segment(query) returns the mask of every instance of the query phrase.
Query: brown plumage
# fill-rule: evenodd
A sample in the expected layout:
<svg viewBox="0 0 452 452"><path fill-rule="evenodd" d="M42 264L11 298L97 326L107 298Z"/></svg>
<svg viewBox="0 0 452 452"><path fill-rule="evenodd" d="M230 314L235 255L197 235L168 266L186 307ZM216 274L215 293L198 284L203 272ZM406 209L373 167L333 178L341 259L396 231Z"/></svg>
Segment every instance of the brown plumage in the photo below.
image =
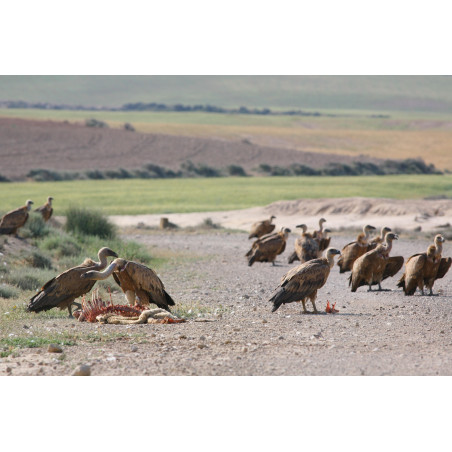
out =
<svg viewBox="0 0 452 452"><path fill-rule="evenodd" d="M429 288L429 295L433 295L433 285L436 279L443 278L451 266L452 262L452 258L442 258L442 245L445 240L443 236L439 234L434 238L434 245L430 245L425 253L421 253L413 255L407 260L404 274L400 279L397 286L403 288L405 295L414 295L417 287L421 292L424 296L424 287Z"/></svg>
<svg viewBox="0 0 452 452"><path fill-rule="evenodd" d="M330 247L326 252L326 257L311 260L291 269L282 279L277 291L269 301L273 302L272 312L275 312L282 304L300 301L302 302L304 313L308 312L305 304L308 297L313 305L314 312L317 313L315 302L318 290L323 287L327 280L331 269L334 264L334 255L340 254L339 250Z"/></svg>
<svg viewBox="0 0 452 452"><path fill-rule="evenodd" d="M322 238L318 241L319 250L318 253L318 257L322 257L323 252L330 247L331 237L326 236L332 231L329 229L324 229Z"/></svg>
<svg viewBox="0 0 452 452"><path fill-rule="evenodd" d="M273 223L272 225L272 220L276 218L275 216L271 216L269 220L265 220L254 223L251 227L251 230L248 238L250 239L254 237L259 238L266 234L272 233L271 232L275 229L275 225Z"/></svg>
<svg viewBox="0 0 452 452"><path fill-rule="evenodd" d="M386 234L393 231L388 227L382 227L380 236L378 236L372 239L369 244L367 250L368 251L372 250L372 249L376 248L376 246L382 243L384 243Z"/></svg>
<svg viewBox="0 0 452 452"><path fill-rule="evenodd" d="M69 316L72 317L72 304L81 307L80 303L74 303L75 299L89 292L95 284L95 281L81 279L81 275L90 270L102 270L108 265L107 256L117 257L117 254L109 248L104 247L98 251L99 262L95 262L91 259L87 259L80 265L72 268L64 272L47 282L36 295L31 298L26 311L33 312L47 311L51 309L57 307L61 310L67 308L69 312Z"/></svg>
<svg viewBox="0 0 452 452"><path fill-rule="evenodd" d="M326 221L326 219L322 218L320 218L319 223L319 230L314 231L312 235L313 237L319 241L323 238L323 225Z"/></svg>
<svg viewBox="0 0 452 452"><path fill-rule="evenodd" d="M295 240L295 251L291 255L288 260L289 265L295 261L300 261L303 263L318 257L319 247L318 241L313 238L312 234L307 233L307 228L306 224L296 225L296 228L301 228L302 230L301 236Z"/></svg>
<svg viewBox="0 0 452 452"><path fill-rule="evenodd" d="M47 197L47 202L43 205L35 209L34 211L37 212L41 213L42 217L46 223L51 217L53 213L52 202L54 198L52 197Z"/></svg>
<svg viewBox="0 0 452 452"><path fill-rule="evenodd" d="M353 270L352 269L354 261L357 259L368 251L368 241L371 233L376 228L370 225L366 225L363 229L364 232L359 234L356 241L354 241L348 244L342 249L340 258L338 260L337 264L340 268L340 273L342 273Z"/></svg>
<svg viewBox="0 0 452 452"><path fill-rule="evenodd" d="M404 259L402 256L388 257L392 247L393 240L398 240L398 235L391 233L387 233L385 237L385 243L379 245L374 249L365 253L356 260L353 265L352 272L349 278L349 282L352 292L356 292L357 288L367 284L369 287L369 291L372 291L372 285L378 284L380 292L382 290L381 285L381 281L396 274L403 265Z"/></svg>
<svg viewBox="0 0 452 452"><path fill-rule="evenodd" d="M114 260L104 272L94 271L89 271L81 277L86 280L103 280L112 274L115 280L125 294L127 300L131 306L136 303L147 306L154 302L158 307L170 311L169 305L174 307L175 303L171 297L165 290L164 284L153 270L146 266L136 262L119 258Z"/></svg>
<svg viewBox="0 0 452 452"><path fill-rule="evenodd" d="M264 240L257 242L255 248L250 250L251 252L249 258L248 265L252 266L254 262L272 262L273 266L277 255L283 253L285 249L288 236L291 230L287 228L281 228L281 231L275 234L272 234Z"/></svg>
<svg viewBox="0 0 452 452"><path fill-rule="evenodd" d="M25 205L19 208L9 212L4 215L0 220L0 234L12 234L17 235L18 229L22 227L26 222L29 216L29 212L33 203L31 200L27 200Z"/></svg>

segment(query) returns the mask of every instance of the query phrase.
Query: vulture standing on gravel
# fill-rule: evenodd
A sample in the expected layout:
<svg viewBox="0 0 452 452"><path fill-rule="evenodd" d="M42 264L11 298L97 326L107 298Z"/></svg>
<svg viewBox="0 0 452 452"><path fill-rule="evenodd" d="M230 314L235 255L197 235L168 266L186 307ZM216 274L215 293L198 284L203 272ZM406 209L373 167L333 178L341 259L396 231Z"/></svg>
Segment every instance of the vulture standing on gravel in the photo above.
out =
<svg viewBox="0 0 452 452"><path fill-rule="evenodd" d="M314 238L320 241L323 237L323 225L326 221L326 219L322 218L320 218L319 223L319 230L314 231L313 235L313 239Z"/></svg>
<svg viewBox="0 0 452 452"><path fill-rule="evenodd" d="M23 226L26 222L29 216L29 212L33 203L31 200L27 200L25 205L15 210L9 212L4 215L0 220L0 234L10 234L17 235L17 230Z"/></svg>
<svg viewBox="0 0 452 452"><path fill-rule="evenodd" d="M340 268L340 273L351 271L355 260L367 252L369 243L368 241L371 234L376 228L370 225L366 225L363 229L363 232L358 235L357 240L345 245L341 252L341 256L338 260L337 264Z"/></svg>
<svg viewBox="0 0 452 452"><path fill-rule="evenodd" d="M414 295L417 287L424 296L424 286L429 289L429 295L434 295L432 290L435 280L444 277L451 266L452 262L452 258L442 258L442 245L445 240L443 236L439 234L435 236L434 245L430 245L425 253L421 253L413 255L407 260L406 265L405 272L399 281L397 286L403 288L405 295Z"/></svg>
<svg viewBox="0 0 452 452"><path fill-rule="evenodd" d="M136 303L147 306L153 303L171 313L169 306L173 306L176 304L171 297L165 290L164 284L153 270L142 264L136 262L118 258L113 261L105 271L90 271L80 276L84 280L104 280L113 274L113 277L124 293L129 304L133 306Z"/></svg>
<svg viewBox="0 0 452 452"><path fill-rule="evenodd" d="M274 266L274 261L278 255L284 252L288 236L291 230L283 227L279 233L271 234L263 240L260 240L255 243L249 253L248 265L252 266L254 262L271 262Z"/></svg>
<svg viewBox="0 0 452 452"><path fill-rule="evenodd" d="M52 205L53 197L47 197L47 202L43 205L35 209L34 211L37 212L41 213L42 216L45 222L46 222L51 218L53 211Z"/></svg>
<svg viewBox="0 0 452 452"><path fill-rule="evenodd" d="M404 258L401 256L388 257L392 247L393 240L398 240L398 236L393 233L387 233L385 237L385 243L379 245L374 249L365 253L356 260L353 265L352 272L349 278L349 283L352 292L356 292L357 288L367 284L369 287L368 291L372 291L372 285L378 284L379 288L378 290L382 292L381 281L396 274L403 266Z"/></svg>
<svg viewBox="0 0 452 452"><path fill-rule="evenodd" d="M254 237L259 238L266 234L272 233L271 232L275 229L275 225L273 223L272 225L272 220L276 218L276 217L272 215L269 220L265 220L257 222L252 225L250 233L248 238L250 239Z"/></svg>
<svg viewBox="0 0 452 452"><path fill-rule="evenodd" d="M296 228L301 228L302 230L301 236L295 240L295 250L289 258L288 261L289 265L295 261L300 261L303 263L318 257L319 249L319 245L318 241L314 239L312 234L307 233L307 228L306 224L296 225Z"/></svg>
<svg viewBox="0 0 452 452"><path fill-rule="evenodd" d="M117 254L109 248L105 247L99 250L98 254L99 262L96 262L88 258L80 265L72 268L64 272L47 282L36 295L31 298L26 311L35 312L46 311L57 307L61 310L67 308L69 312L69 317L72 317L72 304L80 308L81 304L74 301L77 298L89 292L97 281L85 280L81 280L81 275L90 270L102 270L108 265L107 256L117 257Z"/></svg>
<svg viewBox="0 0 452 452"><path fill-rule="evenodd" d="M300 301L302 302L304 314L308 312L305 304L308 297L313 304L314 313L318 313L315 303L317 292L326 282L330 273L330 270L334 264L334 256L340 254L339 250L330 247L326 252L326 257L311 260L291 269L282 279L275 295L269 301L273 302L272 312L275 312L282 304Z"/></svg>

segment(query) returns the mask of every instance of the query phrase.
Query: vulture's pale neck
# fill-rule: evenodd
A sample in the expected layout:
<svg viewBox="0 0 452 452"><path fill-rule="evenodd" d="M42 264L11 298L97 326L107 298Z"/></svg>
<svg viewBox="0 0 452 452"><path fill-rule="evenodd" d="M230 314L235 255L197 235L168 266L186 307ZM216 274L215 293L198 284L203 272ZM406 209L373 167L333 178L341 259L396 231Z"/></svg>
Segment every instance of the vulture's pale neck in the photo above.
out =
<svg viewBox="0 0 452 452"><path fill-rule="evenodd" d="M392 249L393 241L393 239L387 237L386 236L384 245L385 249L385 254L389 254Z"/></svg>
<svg viewBox="0 0 452 452"><path fill-rule="evenodd" d="M96 267L100 270L106 268L108 263L107 258L107 251L105 250L100 250L98 254L98 257L99 261L96 265Z"/></svg>
<svg viewBox="0 0 452 452"><path fill-rule="evenodd" d="M113 273L117 266L116 262L113 261L103 272L99 271L91 271L86 273L88 279L93 280L104 280L106 279Z"/></svg>
<svg viewBox="0 0 452 452"><path fill-rule="evenodd" d="M443 244L439 239L435 239L435 245L436 251L435 255L438 256L442 254Z"/></svg>
<svg viewBox="0 0 452 452"><path fill-rule="evenodd" d="M329 266L331 269L334 265L334 254L327 253L327 256L326 257L328 261Z"/></svg>
<svg viewBox="0 0 452 452"><path fill-rule="evenodd" d="M381 240L384 241L385 241L386 234L387 234L391 231L388 231L384 228L382 228L381 233Z"/></svg>
<svg viewBox="0 0 452 452"><path fill-rule="evenodd" d="M371 231L369 228L364 228L365 238L368 239L370 237Z"/></svg>

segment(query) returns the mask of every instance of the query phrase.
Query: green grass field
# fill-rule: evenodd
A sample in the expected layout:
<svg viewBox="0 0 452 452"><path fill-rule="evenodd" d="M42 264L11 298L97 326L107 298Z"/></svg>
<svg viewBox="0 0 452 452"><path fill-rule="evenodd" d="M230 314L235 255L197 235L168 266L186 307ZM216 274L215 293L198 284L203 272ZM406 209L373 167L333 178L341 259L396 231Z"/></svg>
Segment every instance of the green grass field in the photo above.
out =
<svg viewBox="0 0 452 452"><path fill-rule="evenodd" d="M275 201L305 198L344 197L354 196L395 198L399 199L420 198L435 195L444 195L452 197L452 175L442 176L376 176L354 177L276 177L188 179L120 180L57 182L41 183L0 183L0 211L4 212L24 204L27 199L32 199L38 205L44 203L48 195L54 197L55 215L63 214L69 205L81 206L100 210L106 214L148 214L186 212L200 212L239 209L266 205Z"/></svg>

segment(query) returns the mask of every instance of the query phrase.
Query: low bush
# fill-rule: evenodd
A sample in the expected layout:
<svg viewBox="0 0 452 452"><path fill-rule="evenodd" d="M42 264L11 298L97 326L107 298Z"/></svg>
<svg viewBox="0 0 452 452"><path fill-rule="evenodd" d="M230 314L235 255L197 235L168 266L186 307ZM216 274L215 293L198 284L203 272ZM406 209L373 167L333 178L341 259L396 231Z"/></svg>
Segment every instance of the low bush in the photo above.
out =
<svg viewBox="0 0 452 452"><path fill-rule="evenodd" d="M36 248L24 256L24 260L27 265L37 268L49 269L53 268L51 259L46 255Z"/></svg>
<svg viewBox="0 0 452 452"><path fill-rule="evenodd" d="M0 182L10 182L10 180L1 174L0 175Z"/></svg>
<svg viewBox="0 0 452 452"><path fill-rule="evenodd" d="M104 239L113 239L116 235L116 231L114 225L104 216L101 213L82 208L74 207L70 207L66 213L66 220L65 231L76 234L97 236Z"/></svg>
<svg viewBox="0 0 452 452"><path fill-rule="evenodd" d="M19 294L18 290L15 288L4 284L0 284L0 298L4 298L6 299L13 298L17 298Z"/></svg>
<svg viewBox="0 0 452 452"><path fill-rule="evenodd" d="M28 267L26 268L18 267L12 269L10 273L6 274L4 278L5 282L9 284L17 287L22 290L37 290L41 288L45 283L51 279L56 276L54 271L49 270L45 269L33 268Z"/></svg>
<svg viewBox="0 0 452 452"><path fill-rule="evenodd" d="M243 168L243 167L236 165L230 165L225 169L227 170L227 174L231 176L237 176L244 177L248 176L246 172Z"/></svg>
<svg viewBox="0 0 452 452"><path fill-rule="evenodd" d="M57 258L72 256L78 256L82 253L82 249L75 239L67 234L61 233L56 233L45 238L39 243L39 247L45 250L51 251L53 256Z"/></svg>
<svg viewBox="0 0 452 452"><path fill-rule="evenodd" d="M85 125L86 127L103 128L107 128L109 127L107 123L103 121L92 118L90 119L86 119L85 121Z"/></svg>
<svg viewBox="0 0 452 452"><path fill-rule="evenodd" d="M36 212L32 212L29 217L22 231L23 236L27 238L29 237L34 238L41 238L46 236L49 234L50 230L43 218L41 214Z"/></svg>

